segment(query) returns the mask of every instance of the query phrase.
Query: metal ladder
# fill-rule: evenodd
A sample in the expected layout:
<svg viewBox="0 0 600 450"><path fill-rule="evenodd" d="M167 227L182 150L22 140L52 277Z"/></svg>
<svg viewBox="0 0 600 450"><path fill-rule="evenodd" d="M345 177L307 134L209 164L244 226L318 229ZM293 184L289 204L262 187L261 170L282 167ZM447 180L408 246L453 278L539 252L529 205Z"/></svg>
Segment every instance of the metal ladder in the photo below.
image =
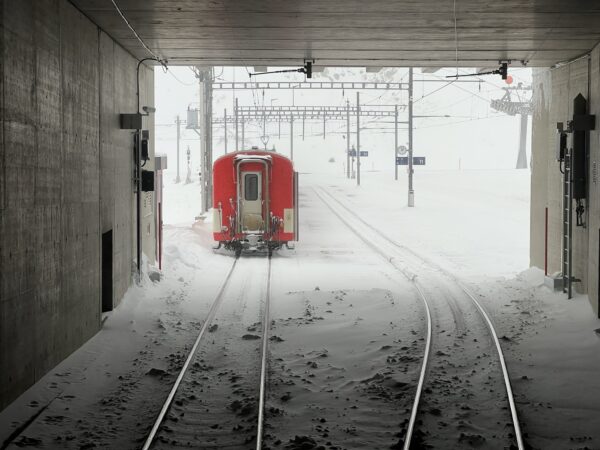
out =
<svg viewBox="0 0 600 450"><path fill-rule="evenodd" d="M565 150L564 165L563 188L563 234L562 257L562 268L563 292L567 292L569 300L572 296L572 283L573 279L572 274L572 206L573 202L572 181L572 160L571 149Z"/></svg>

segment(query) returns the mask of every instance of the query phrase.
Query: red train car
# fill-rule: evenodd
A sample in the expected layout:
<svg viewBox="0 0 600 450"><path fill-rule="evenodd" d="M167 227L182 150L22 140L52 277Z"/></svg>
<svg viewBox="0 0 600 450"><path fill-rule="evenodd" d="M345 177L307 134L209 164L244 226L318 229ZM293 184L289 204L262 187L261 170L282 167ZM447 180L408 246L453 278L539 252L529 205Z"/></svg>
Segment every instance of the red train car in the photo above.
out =
<svg viewBox="0 0 600 450"><path fill-rule="evenodd" d="M254 149L247 151L238 151L224 155L215 161L213 167L213 230L214 238L218 243L218 249L222 246L239 254L243 250L271 252L298 239L298 177L291 160L275 152L262 151Z"/></svg>

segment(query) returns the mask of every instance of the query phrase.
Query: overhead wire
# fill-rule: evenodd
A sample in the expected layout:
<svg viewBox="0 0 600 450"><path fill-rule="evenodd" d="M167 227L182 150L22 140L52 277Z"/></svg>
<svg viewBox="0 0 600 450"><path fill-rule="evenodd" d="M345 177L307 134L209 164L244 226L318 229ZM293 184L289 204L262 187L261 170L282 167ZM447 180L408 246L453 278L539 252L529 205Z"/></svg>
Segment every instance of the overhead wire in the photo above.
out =
<svg viewBox="0 0 600 450"><path fill-rule="evenodd" d="M413 105L418 102L431 95L443 89L453 83L454 83L454 81L450 81L444 85L426 94L425 94L421 97L420 98L413 101Z"/></svg>
<svg viewBox="0 0 600 450"><path fill-rule="evenodd" d="M457 25L456 4L456 0L453 0L453 6L454 26L455 47L456 74L458 75L458 44Z"/></svg>
<svg viewBox="0 0 600 450"><path fill-rule="evenodd" d="M428 110L427 112L436 111L443 108L449 108L455 105L466 101L475 97L488 103L490 99L483 96L494 89L489 89L482 95L464 88L453 80L415 100L415 103L443 89L452 84L456 84L457 88L469 94L469 96L444 107L435 108L434 110ZM484 117L475 117L464 120L431 125L426 125L415 128L433 128L452 125L467 122L487 119L499 116L488 116ZM369 124L382 123L380 117L365 121L360 128L365 130L375 130L386 131L386 128L376 127L368 127ZM251 89L254 106L257 107L260 102L256 97L258 93L254 83L251 82ZM340 133L345 134L346 130L346 124L340 124L340 126L335 128L327 133L336 134ZM373 104L390 93L385 92L380 95L367 101L363 104ZM260 134L261 124L249 122L247 122L248 128L248 133L253 127ZM479 79L481 85L484 82L498 90L503 88L485 79ZM321 132L315 133L306 133L308 137L322 136ZM192 85L183 82L173 75L176 80L185 85ZM440 76L433 75L435 79L444 80ZM247 66L243 66L247 73L250 73ZM222 68L219 78L223 73L224 69ZM265 104L265 100L263 96L263 107ZM285 136L284 132L281 136Z"/></svg>
<svg viewBox="0 0 600 450"><path fill-rule="evenodd" d="M498 115L482 117L478 117L459 121L450 122L434 125L415 127L415 129L437 128L442 127L454 125L469 122L483 120L495 118L513 118L511 116L500 114Z"/></svg>
<svg viewBox="0 0 600 450"><path fill-rule="evenodd" d="M450 82L445 86L452 85L458 89L462 90L487 102L489 102L489 99L479 95L460 86L460 83L456 83L456 81L454 80ZM438 76L434 75L433 75L436 79L443 80L445 79ZM482 80L480 81L484 82L488 81Z"/></svg>
<svg viewBox="0 0 600 450"><path fill-rule="evenodd" d="M461 99L446 105L442 105L435 107L431 109L425 109L424 113L430 113L449 108L462 103L469 100L473 100L474 96L472 92L469 92L469 95L462 98ZM486 90L488 91L483 91L487 93L491 92L491 90L490 90ZM490 99L486 99L486 103L488 103Z"/></svg>
<svg viewBox="0 0 600 450"><path fill-rule="evenodd" d="M168 73L178 82L182 85L187 86L192 86L196 85L196 82L188 83L185 82L181 80L176 76L172 70L165 71ZM195 73L192 68L188 66L189 69L193 72Z"/></svg>
<svg viewBox="0 0 600 450"><path fill-rule="evenodd" d="M111 0L111 1L117 12L140 43L145 49L153 58L155 60L165 67L166 67L166 60L163 59L150 48L143 40L139 35L125 16L117 4L115 0Z"/></svg>

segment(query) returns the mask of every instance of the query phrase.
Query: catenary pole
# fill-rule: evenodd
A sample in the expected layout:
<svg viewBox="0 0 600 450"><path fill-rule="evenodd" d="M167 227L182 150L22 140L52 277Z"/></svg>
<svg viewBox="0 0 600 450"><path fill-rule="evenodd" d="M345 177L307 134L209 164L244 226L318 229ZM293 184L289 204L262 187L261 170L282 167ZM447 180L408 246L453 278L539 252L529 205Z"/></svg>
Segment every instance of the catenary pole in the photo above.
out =
<svg viewBox="0 0 600 450"><path fill-rule="evenodd" d="M234 114L235 130L235 151L239 151L239 121L238 104L238 100L236 97L235 100Z"/></svg>
<svg viewBox="0 0 600 450"><path fill-rule="evenodd" d="M347 144L346 159L347 179L350 179L350 132L351 134L350 127L350 107L349 100L347 100L346 122L347 128L346 138Z"/></svg>
<svg viewBox="0 0 600 450"><path fill-rule="evenodd" d="M397 161L398 153L398 105L395 105L394 134L394 169L395 179L397 182L398 178L398 165Z"/></svg>
<svg viewBox="0 0 600 450"><path fill-rule="evenodd" d="M212 174L213 152L213 91L212 84L214 76L214 69L212 66L207 73L208 77L205 79L206 101L206 106L207 110L206 117L206 124L207 132L206 137L207 141L206 145L205 166L206 175L205 194L205 202L207 210L212 208Z"/></svg>
<svg viewBox="0 0 600 450"><path fill-rule="evenodd" d="M360 102L359 91L356 94L356 100L357 122L357 133L356 150L357 172L357 186L360 186L360 129Z"/></svg>
<svg viewBox="0 0 600 450"><path fill-rule="evenodd" d="M206 126L207 124L207 108L206 104L207 100L207 92L205 88L205 81L206 73L204 68L197 66L197 76L199 84L199 115L198 124L200 128L198 132L200 148L200 178L201 192L200 213L203 214L207 211L206 194L206 167L207 139L208 130Z"/></svg>
<svg viewBox="0 0 600 450"><path fill-rule="evenodd" d="M294 123L293 116L290 119L290 158L293 162L294 158L294 153L293 155L294 147L294 136L293 123L293 121Z"/></svg>
<svg viewBox="0 0 600 450"><path fill-rule="evenodd" d="M408 111L408 120L409 122L408 127L409 141L408 156L408 207L414 207L414 198L413 175L413 69L411 66L409 70Z"/></svg>
<svg viewBox="0 0 600 450"><path fill-rule="evenodd" d="M227 110L225 107L224 112L224 153L227 154Z"/></svg>
<svg viewBox="0 0 600 450"><path fill-rule="evenodd" d="M176 176L175 183L179 183L181 181L180 176L180 128L181 122L180 117L178 114L176 119L177 129L177 157L176 162L177 172Z"/></svg>

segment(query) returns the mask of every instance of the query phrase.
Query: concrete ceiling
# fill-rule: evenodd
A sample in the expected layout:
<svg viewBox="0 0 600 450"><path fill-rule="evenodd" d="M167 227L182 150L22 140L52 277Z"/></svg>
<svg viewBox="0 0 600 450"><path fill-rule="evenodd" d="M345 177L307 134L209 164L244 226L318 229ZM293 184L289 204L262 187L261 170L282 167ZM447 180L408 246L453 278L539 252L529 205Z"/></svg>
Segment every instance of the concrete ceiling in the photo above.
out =
<svg viewBox="0 0 600 450"><path fill-rule="evenodd" d="M593 48L600 40L600 0L456 0L454 9L454 0L125 0L116 0L119 7L143 40L157 54L175 64L270 66L300 66L305 58L315 59L318 66L386 67L391 66L445 67L458 65L464 67L487 67L496 65L499 60L513 60L513 66L547 66L577 57ZM149 56L115 9L110 0L70 0L85 14L138 58Z"/></svg>

